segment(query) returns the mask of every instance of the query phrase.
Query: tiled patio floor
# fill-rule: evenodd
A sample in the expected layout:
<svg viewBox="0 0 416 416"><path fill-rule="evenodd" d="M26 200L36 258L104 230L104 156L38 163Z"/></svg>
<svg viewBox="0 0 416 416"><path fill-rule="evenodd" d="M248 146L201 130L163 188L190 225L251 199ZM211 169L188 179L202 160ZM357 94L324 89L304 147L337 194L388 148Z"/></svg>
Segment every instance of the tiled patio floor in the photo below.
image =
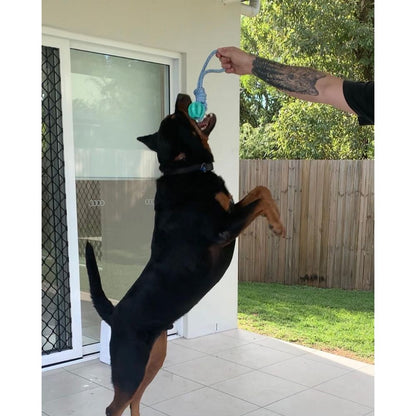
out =
<svg viewBox="0 0 416 416"><path fill-rule="evenodd" d="M167 357L164 366L145 393L142 401L141 416L356 416L373 416L373 386L374 366L356 361L287 343L241 330L233 330L189 340L180 338L169 341ZM110 377L110 367L96 359L43 372L42 400L43 416L104 416L106 406L112 401L113 393ZM122 415L130 415L128 409Z"/></svg>

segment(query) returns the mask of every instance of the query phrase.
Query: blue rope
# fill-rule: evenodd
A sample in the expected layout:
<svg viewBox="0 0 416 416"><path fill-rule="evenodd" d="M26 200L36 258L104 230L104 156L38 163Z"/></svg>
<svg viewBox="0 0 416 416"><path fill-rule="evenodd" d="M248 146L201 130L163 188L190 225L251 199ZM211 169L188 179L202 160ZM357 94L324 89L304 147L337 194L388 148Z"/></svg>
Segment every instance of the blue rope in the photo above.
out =
<svg viewBox="0 0 416 416"><path fill-rule="evenodd" d="M205 91L203 87L203 80L205 75L209 73L219 73L224 72L224 68L218 69L213 69L205 70L208 64L212 57L216 54L217 50L213 50L208 56L203 66L198 79L197 87L194 91L196 102L191 104L188 110L189 115L196 120L202 120L204 116L207 109L207 96Z"/></svg>

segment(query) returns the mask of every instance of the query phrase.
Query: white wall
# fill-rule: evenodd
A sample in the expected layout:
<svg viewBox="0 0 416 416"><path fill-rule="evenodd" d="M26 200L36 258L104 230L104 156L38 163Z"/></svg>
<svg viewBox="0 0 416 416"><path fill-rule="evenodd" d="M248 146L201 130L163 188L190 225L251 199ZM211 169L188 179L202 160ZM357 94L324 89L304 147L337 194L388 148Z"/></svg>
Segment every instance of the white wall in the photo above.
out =
<svg viewBox="0 0 416 416"><path fill-rule="evenodd" d="M42 0L42 25L74 33L165 50L181 54L182 58L181 89L192 97L202 65L210 52L220 46L239 45L240 31L240 4L236 3L225 6L221 0L71 0ZM215 157L215 172L224 178L230 191L236 201L238 197L239 166L238 161L239 125L239 82L238 77L221 74L208 74L204 80L204 87L207 93L208 111L215 112L218 120L217 125L210 138L210 145ZM237 327L237 249L231 265L220 283L184 318L183 331L184 337L194 337ZM215 57L211 63L212 67L219 67L218 61Z"/></svg>

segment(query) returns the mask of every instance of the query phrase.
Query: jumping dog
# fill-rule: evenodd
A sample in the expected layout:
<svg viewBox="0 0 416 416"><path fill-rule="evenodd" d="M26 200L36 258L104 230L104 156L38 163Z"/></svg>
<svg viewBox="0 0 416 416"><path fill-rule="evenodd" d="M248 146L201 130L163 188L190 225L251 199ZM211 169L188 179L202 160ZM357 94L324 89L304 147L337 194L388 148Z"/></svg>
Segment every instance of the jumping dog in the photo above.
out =
<svg viewBox="0 0 416 416"><path fill-rule="evenodd" d="M137 139L157 154L162 176L158 179L155 200L155 220L151 248L151 257L142 273L115 308L103 292L93 249L88 242L86 248L86 260L92 301L99 315L111 328L110 352L114 398L106 410L106 416L120 416L130 404L131 416L140 416L139 408L142 395L161 367L166 356L167 340L166 332L176 320L188 312L221 279L232 259L236 237L259 215L265 216L271 229L276 235L285 236L285 230L280 219L280 214L268 188L261 186L257 187L235 205L225 185L224 180L213 172L213 157L208 142L208 137L216 123L216 116L210 113L200 124L189 117L187 109L191 101L189 95L179 94L175 106L175 112L162 121L158 132Z"/></svg>

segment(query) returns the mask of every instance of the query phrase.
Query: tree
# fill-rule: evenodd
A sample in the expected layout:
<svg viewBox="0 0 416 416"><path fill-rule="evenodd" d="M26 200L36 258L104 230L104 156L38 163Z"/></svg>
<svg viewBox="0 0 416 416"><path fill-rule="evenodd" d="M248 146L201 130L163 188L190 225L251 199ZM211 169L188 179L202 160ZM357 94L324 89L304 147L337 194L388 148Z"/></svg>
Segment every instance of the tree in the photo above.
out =
<svg viewBox="0 0 416 416"><path fill-rule="evenodd" d="M372 80L374 75L373 51L374 47L373 25L374 15L374 2L369 0L263 0L261 13L255 18L242 18L241 31L241 47L248 52L289 65L308 66L348 79L359 80ZM291 98L253 76L243 76L241 80L240 109L241 135L241 158L247 158L265 156L269 158L373 158L374 129L370 127L358 127L358 122L353 118L329 106L308 103ZM255 151L253 147L254 142L263 147Z"/></svg>

